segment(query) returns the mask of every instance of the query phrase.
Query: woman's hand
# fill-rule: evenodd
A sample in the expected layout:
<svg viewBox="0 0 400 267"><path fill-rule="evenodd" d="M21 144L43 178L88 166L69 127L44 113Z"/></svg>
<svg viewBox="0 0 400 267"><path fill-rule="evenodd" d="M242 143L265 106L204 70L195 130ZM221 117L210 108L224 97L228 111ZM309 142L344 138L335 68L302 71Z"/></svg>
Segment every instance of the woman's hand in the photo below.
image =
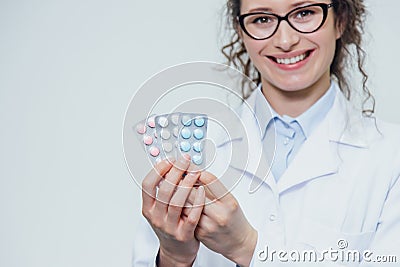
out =
<svg viewBox="0 0 400 267"><path fill-rule="evenodd" d="M196 257L199 247L199 242L194 236L194 232L200 218L205 200L204 188L200 187L196 190L192 208L185 208L187 216L182 216L182 209L193 187L199 176L199 172L189 172L182 181L182 176L190 167L190 161L186 158L182 158L173 165L167 161L163 161L157 164L153 170L144 178L142 185L142 195L143 201L142 212L144 216L150 223L160 242L159 261L158 266L191 266ZM157 195L157 185L159 187Z"/></svg>
<svg viewBox="0 0 400 267"><path fill-rule="evenodd" d="M213 174L206 172L202 172L199 179L205 187L206 195L206 203L210 203L205 205L199 222L195 232L195 237L210 249L221 254L232 261L241 266L249 266L252 258L257 241L258 233L250 224L245 217L236 199L227 190L219 180ZM189 201L195 198L193 193Z"/></svg>

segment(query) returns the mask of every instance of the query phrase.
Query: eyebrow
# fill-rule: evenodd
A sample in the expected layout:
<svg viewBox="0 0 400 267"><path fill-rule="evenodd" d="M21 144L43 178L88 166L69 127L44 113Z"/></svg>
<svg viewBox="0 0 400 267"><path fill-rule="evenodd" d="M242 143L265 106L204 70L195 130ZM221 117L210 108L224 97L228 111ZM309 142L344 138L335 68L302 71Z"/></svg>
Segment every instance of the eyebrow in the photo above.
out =
<svg viewBox="0 0 400 267"><path fill-rule="evenodd" d="M259 7L251 9L247 12L272 12L272 9L268 7ZM317 2L314 1L301 1L291 4L291 8L294 8L308 4L312 4Z"/></svg>

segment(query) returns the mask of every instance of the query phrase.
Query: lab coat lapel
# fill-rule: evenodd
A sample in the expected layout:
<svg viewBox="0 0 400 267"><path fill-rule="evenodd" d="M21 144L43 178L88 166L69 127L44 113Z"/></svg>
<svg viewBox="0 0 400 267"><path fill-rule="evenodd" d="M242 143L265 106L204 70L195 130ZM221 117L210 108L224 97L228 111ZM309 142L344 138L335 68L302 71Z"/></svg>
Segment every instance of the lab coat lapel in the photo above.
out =
<svg viewBox="0 0 400 267"><path fill-rule="evenodd" d="M337 172L340 161L337 144L342 144L351 146L357 149L368 147L368 138L364 137L365 132L363 127L360 111L354 109L338 89L336 98L333 106L326 117L305 142L288 168L276 183L270 169L273 156L269 151L263 151L260 129L251 109L244 109L241 113L241 118L245 131L232 131L231 139L221 142L219 146L231 145L234 152L230 161L229 166L245 174L251 178L249 186L249 192L254 192L264 183L268 185L272 190L277 189L280 193L292 187L320 177L324 177ZM249 98L249 106L254 107L253 99Z"/></svg>
<svg viewBox="0 0 400 267"><path fill-rule="evenodd" d="M329 130L327 121L325 119L322 123L302 146L288 168L281 177L278 182L278 189L280 193L294 186L316 178L325 176L337 172L339 162L337 157L337 153L333 150L329 138Z"/></svg>
<svg viewBox="0 0 400 267"><path fill-rule="evenodd" d="M253 110L255 99L255 93L247 100L247 107L241 110L241 118L245 131L233 131L241 133L237 135L234 135L230 142L234 151L240 152L238 153L234 153L229 166L245 174L250 179L249 186L249 192L252 193L256 191L264 182L270 187L274 189L276 184L270 169L271 167L271 163L275 147L274 144L270 151L264 151L261 139L261 130L258 122Z"/></svg>
<svg viewBox="0 0 400 267"><path fill-rule="evenodd" d="M248 191L251 193L255 192L263 183L266 183L269 187L274 188L276 187L275 181L270 170L270 165L262 151L262 145L260 141L252 141L250 137L246 143L246 137L238 139L232 141L232 146L234 151L241 151L240 155L232 158L230 163L230 167L235 169L241 173L242 175L246 175L246 178L249 182L248 187ZM249 155L246 151L250 151Z"/></svg>
<svg viewBox="0 0 400 267"><path fill-rule="evenodd" d="M350 146L356 149L366 148L369 144L363 135L363 128L361 116L361 112L354 109L338 89L334 105L327 116L304 143L292 162L282 176L278 182L278 189L280 193L290 188L314 179L319 178L326 177L337 172L340 162L338 150L338 144L342 144Z"/></svg>

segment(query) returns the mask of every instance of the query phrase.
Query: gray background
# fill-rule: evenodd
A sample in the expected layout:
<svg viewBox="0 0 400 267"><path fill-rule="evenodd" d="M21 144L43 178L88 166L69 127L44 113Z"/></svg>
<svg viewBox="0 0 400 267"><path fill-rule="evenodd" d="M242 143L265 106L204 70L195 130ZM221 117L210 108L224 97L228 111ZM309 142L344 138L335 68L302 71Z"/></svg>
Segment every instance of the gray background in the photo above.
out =
<svg viewBox="0 0 400 267"><path fill-rule="evenodd" d="M41 266L129 266L135 226L140 215L140 191L129 175L122 155L122 126L125 110L135 90L152 75L171 65L197 60L222 61L219 53L221 29L219 17L224 0L182 1L72 0L68 1L50 0L36 1L0 0L0 251L0 266ZM400 31L396 24L400 2L395 0L375 1L369 0L368 70L377 100L377 115L383 119L399 123L398 100L400 96L396 78L400 57L398 51Z"/></svg>

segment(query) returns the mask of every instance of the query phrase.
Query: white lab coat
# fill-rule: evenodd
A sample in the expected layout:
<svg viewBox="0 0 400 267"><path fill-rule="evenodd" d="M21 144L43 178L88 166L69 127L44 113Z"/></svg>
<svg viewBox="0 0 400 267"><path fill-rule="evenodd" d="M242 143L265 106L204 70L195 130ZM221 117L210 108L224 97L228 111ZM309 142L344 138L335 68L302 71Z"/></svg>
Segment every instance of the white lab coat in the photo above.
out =
<svg viewBox="0 0 400 267"><path fill-rule="evenodd" d="M282 177L276 183L269 169L270 164L263 155L260 132L253 114L249 109L243 107L239 114L245 128L234 133L228 141L215 136L217 144L217 157L211 169L226 185L238 201L248 221L258 232L258 239L251 266L290 266L294 264L291 260L283 262L275 256L274 261L262 261L257 258L262 250L284 250L288 252L310 250L322 252L331 248L339 251L350 250L357 250L361 252L368 249L373 253L369 258L379 255L395 255L400 263L400 127L367 118L363 118L360 111L354 109L338 89L334 105L327 116L304 143ZM144 219L135 238L133 266L153 266L158 249L158 239ZM201 244L197 258L193 266L236 266L221 255L211 251ZM327 260L316 264L319 266L359 266L360 262L344 262ZM372 262L362 261L361 266L387 266ZM248 99L249 107L254 106L256 92ZM338 249L338 240L345 240L346 249ZM311 266L306 262L300 262L298 266ZM241 157L226 155L237 155L237 151L241 152ZM255 192L249 194L249 188Z"/></svg>

